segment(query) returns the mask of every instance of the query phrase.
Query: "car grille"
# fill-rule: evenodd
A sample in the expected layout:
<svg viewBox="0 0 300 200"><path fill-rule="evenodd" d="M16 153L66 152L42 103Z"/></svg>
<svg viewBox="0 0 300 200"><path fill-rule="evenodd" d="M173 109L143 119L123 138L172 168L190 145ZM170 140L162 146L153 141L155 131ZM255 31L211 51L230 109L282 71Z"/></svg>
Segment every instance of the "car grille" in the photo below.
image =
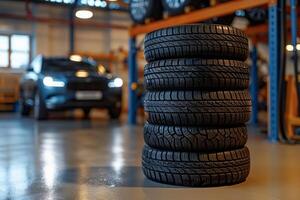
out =
<svg viewBox="0 0 300 200"><path fill-rule="evenodd" d="M107 84L106 80L96 80L88 81L84 80L86 81L69 81L67 84L68 91L69 90L105 90L107 88Z"/></svg>

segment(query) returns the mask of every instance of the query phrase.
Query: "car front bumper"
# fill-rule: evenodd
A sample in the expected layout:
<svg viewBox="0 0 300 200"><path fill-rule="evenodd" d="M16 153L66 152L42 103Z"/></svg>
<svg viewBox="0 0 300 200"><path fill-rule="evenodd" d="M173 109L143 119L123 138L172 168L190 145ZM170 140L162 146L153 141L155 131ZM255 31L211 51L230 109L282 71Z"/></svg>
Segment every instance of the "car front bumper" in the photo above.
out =
<svg viewBox="0 0 300 200"><path fill-rule="evenodd" d="M77 90L68 91L54 89L56 90L54 90L50 88L44 90L44 96L46 108L50 110L63 110L79 108L104 108L119 107L121 106L122 94L122 89L120 88L115 88L103 91L99 91L93 90L89 92L101 92L102 96L101 99L93 100L86 99L82 100L78 100L76 97L76 92L80 92L80 90L76 91Z"/></svg>

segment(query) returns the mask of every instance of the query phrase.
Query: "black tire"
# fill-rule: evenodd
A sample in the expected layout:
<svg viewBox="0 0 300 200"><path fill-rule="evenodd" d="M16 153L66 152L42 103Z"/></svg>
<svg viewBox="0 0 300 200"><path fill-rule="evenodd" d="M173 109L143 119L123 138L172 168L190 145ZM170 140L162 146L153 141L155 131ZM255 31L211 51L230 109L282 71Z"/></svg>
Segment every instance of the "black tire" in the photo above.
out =
<svg viewBox="0 0 300 200"><path fill-rule="evenodd" d="M250 171L250 154L247 146L241 149L229 151L210 153L182 152L164 151L153 149L145 145L143 152L142 167L145 176L152 180L164 183L185 186L205 186L203 187L213 186L230 185L239 183L245 181Z"/></svg>
<svg viewBox="0 0 300 200"><path fill-rule="evenodd" d="M148 19L157 20L162 18L162 13L163 15L162 9L162 5L160 1L152 0L130 0L129 5L129 10L131 18L134 22L138 24L142 24Z"/></svg>
<svg viewBox="0 0 300 200"><path fill-rule="evenodd" d="M121 107L111 107L113 108L109 108L108 112L111 119L118 119L119 118L121 114L121 109L122 111Z"/></svg>
<svg viewBox="0 0 300 200"><path fill-rule="evenodd" d="M89 119L90 118L90 114L91 110L90 108L85 108L83 109L84 117L85 119Z"/></svg>
<svg viewBox="0 0 300 200"><path fill-rule="evenodd" d="M159 60L171 58L191 58L195 57L202 58L225 59L230 59L243 61L247 59L248 55L248 40L245 34L241 31L235 28L225 25L203 24L194 24L192 25L184 25L166 28L154 31L146 35L144 43L145 48L144 51L145 57L148 62L156 60Z"/></svg>
<svg viewBox="0 0 300 200"><path fill-rule="evenodd" d="M245 125L234 126L230 127L191 127L169 126L163 126L146 123L144 129L144 139L146 144L153 148L174 151L192 151L209 152L229 150L241 148L246 144L247 140L247 129Z"/></svg>
<svg viewBox="0 0 300 200"><path fill-rule="evenodd" d="M268 9L266 8L252 8L254 9L249 9L245 11L245 16L249 21L250 25L256 25L265 23L268 19Z"/></svg>
<svg viewBox="0 0 300 200"><path fill-rule="evenodd" d="M168 12L168 14L173 15L177 15L183 13L184 13L186 7L188 6L192 8L197 8L199 4L200 4L202 0L186 0L178 2L178 0L171 0L173 1L167 0L162 0L162 3L164 10Z"/></svg>
<svg viewBox="0 0 300 200"><path fill-rule="evenodd" d="M212 24L230 25L231 25L235 17L235 14L230 14L225 16L219 17L215 17L211 19L205 21L205 23ZM201 0L201 8L209 7L211 6L215 6L215 4L216 2L212 4L211 5L212 1L208 0ZM221 3L228 2L228 0L218 0L218 3Z"/></svg>
<svg viewBox="0 0 300 200"><path fill-rule="evenodd" d="M206 23L213 24L229 25L231 25L235 18L236 17L235 14L229 14L231 15L227 15L222 17L216 17L212 19L206 21Z"/></svg>
<svg viewBox="0 0 300 200"><path fill-rule="evenodd" d="M233 125L245 123L250 119L251 105L251 100L248 91L218 91L214 92L192 91L161 91L159 92L147 92L145 99L145 110L148 114L148 119L149 123L161 125L181 126L220 125Z"/></svg>
<svg viewBox="0 0 300 200"><path fill-rule="evenodd" d="M22 97L20 97L19 104L20 108L19 109L21 116L29 116L30 114L31 109L30 106L26 105L25 101L24 103L24 98Z"/></svg>
<svg viewBox="0 0 300 200"><path fill-rule="evenodd" d="M48 112L46 107L45 102L40 92L38 91L37 90L35 94L34 109L34 118L37 120L44 120L48 118Z"/></svg>
<svg viewBox="0 0 300 200"><path fill-rule="evenodd" d="M145 85L148 90L218 90L240 90L247 89L249 84L249 67L244 62L231 60L225 60L209 59L211 60L191 58L193 59L171 59L151 62L145 66L144 77L145 75Z"/></svg>

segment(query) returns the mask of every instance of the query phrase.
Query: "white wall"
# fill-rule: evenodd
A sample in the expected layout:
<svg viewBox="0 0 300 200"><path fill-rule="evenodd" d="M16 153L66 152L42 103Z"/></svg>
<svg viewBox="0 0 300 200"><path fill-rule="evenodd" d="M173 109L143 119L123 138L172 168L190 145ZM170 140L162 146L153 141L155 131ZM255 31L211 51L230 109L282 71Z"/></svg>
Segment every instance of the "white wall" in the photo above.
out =
<svg viewBox="0 0 300 200"><path fill-rule="evenodd" d="M63 56L68 55L69 49L69 28L67 25L59 24L37 23L33 23L30 21L0 19L0 32L16 33L15 32L32 34L35 39L35 54L43 54L47 56ZM75 51L85 51L95 53L106 53L110 51L115 50L121 47L128 50L128 31L126 30L101 28L103 29L88 27L82 27L76 26L75 30ZM109 23L129 26L131 22L127 13L115 12L111 12L96 10L94 13L93 21L100 23ZM68 19L68 10L69 9L51 6L46 6L38 4L31 6L34 15L38 16L60 18ZM12 14L25 15L25 3L19 2L0 1L0 13L8 13Z"/></svg>

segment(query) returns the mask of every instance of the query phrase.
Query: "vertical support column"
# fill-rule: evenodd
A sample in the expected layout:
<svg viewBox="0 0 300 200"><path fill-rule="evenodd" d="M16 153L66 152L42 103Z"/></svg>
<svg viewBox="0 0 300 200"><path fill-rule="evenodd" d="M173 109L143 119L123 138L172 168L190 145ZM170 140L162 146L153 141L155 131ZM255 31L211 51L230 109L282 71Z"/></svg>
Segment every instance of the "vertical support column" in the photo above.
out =
<svg viewBox="0 0 300 200"><path fill-rule="evenodd" d="M291 12L291 40L293 47L293 59L295 71L295 73L297 73L296 71L298 71L298 58L297 39L297 35L298 29L297 24L298 26L297 13L297 0L290 0ZM299 102L299 96L298 96L300 91L299 82L299 78L297 74L295 77L296 90L297 90L296 94L298 102ZM300 112L300 108L298 105L298 111L297 109L298 115Z"/></svg>
<svg viewBox="0 0 300 200"><path fill-rule="evenodd" d="M129 124L136 124L137 104L137 93L136 95L137 79L138 73L137 68L137 64L136 55L137 51L136 46L136 38L130 38L129 43L129 55L128 59L129 75L129 82L128 87L129 91L128 108L128 120Z"/></svg>
<svg viewBox="0 0 300 200"><path fill-rule="evenodd" d="M291 30L292 40L292 44L294 48L293 51L294 55L297 54L297 47L296 49L297 43L297 0L292 0L290 1L291 11Z"/></svg>
<svg viewBox="0 0 300 200"><path fill-rule="evenodd" d="M257 47L258 46L254 45L251 54L252 65L251 67L250 78L251 80L250 89L252 101L252 109L251 120L251 124L256 125L257 125L258 121L258 78L257 59Z"/></svg>
<svg viewBox="0 0 300 200"><path fill-rule="evenodd" d="M78 3L78 0L75 0L73 4L70 6L69 15L69 19L70 23L69 28L69 54L73 54L75 50L75 24L74 13Z"/></svg>
<svg viewBox="0 0 300 200"><path fill-rule="evenodd" d="M31 37L30 44L31 48L30 55L30 63L35 56L36 56L36 51L37 53L36 48L37 28L37 24L36 22L32 22L31 29ZM32 4L32 15L34 16L36 12L36 4Z"/></svg>
<svg viewBox="0 0 300 200"><path fill-rule="evenodd" d="M277 6L278 5L274 4L269 6L269 100L268 111L269 117L268 137L270 141L277 141L279 137L279 82L279 56L279 30L278 32L279 23L278 21L279 19L277 11Z"/></svg>
<svg viewBox="0 0 300 200"><path fill-rule="evenodd" d="M74 31L74 17L73 10L71 10L70 13L70 19L69 34L69 54L73 54L75 49L74 45L75 41L74 43L75 36Z"/></svg>

